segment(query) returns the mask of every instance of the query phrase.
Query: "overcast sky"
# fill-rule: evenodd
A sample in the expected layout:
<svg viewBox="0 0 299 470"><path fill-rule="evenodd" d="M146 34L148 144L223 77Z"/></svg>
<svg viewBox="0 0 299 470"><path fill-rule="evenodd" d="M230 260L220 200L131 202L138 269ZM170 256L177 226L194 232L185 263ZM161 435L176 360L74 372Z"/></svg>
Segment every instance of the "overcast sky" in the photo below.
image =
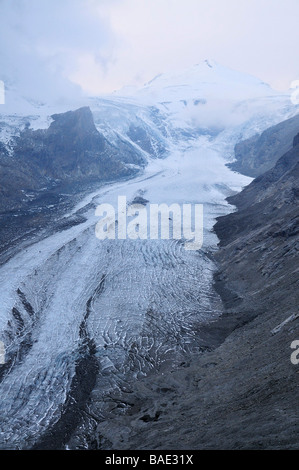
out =
<svg viewBox="0 0 299 470"><path fill-rule="evenodd" d="M58 88L70 93L69 80L83 88L85 92L96 94L109 92L127 85L141 85L158 73L190 67L206 57L234 69L254 75L281 90L288 89L292 81L299 79L299 27L299 0L0 0L0 79L18 78L26 90L48 89L53 92Z"/></svg>

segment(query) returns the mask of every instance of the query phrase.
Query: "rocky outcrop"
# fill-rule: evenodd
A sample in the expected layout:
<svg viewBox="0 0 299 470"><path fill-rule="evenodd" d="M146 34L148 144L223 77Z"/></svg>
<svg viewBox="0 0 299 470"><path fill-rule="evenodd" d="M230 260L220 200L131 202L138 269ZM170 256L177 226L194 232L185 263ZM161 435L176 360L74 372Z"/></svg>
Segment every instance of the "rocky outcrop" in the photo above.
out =
<svg viewBox="0 0 299 470"><path fill-rule="evenodd" d="M9 155L3 144L0 148L0 212L22 207L27 198L26 194L31 191L37 191L43 188L49 189L56 185L83 183L94 181L105 181L131 175L135 172L127 163L141 166L145 165L144 157L132 146L121 141L113 144L109 143L96 129L91 111L87 106L78 110L52 116L53 121L48 129L34 131L27 126L13 143L13 150Z"/></svg>
<svg viewBox="0 0 299 470"><path fill-rule="evenodd" d="M290 119L268 129L260 135L256 135L251 138L237 144L235 148L235 157L236 161L228 165L232 169L246 175L254 178L269 170L277 163L278 159L292 148L294 136L297 134L299 126L299 115L297 115Z"/></svg>

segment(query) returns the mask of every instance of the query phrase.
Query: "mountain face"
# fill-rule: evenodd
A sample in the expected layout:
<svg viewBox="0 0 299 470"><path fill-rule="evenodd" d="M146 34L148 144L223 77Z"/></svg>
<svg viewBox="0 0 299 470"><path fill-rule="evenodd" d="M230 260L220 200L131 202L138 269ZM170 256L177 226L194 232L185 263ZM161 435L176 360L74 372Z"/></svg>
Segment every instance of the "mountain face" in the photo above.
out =
<svg viewBox="0 0 299 470"><path fill-rule="evenodd" d="M159 75L139 89L121 90L114 95L117 99L122 93L128 100L132 100L140 104L150 106L154 105L162 113L167 116L168 124L189 136L196 138L203 134L215 135L229 126L238 126L253 118L265 121L263 131L273 124L273 120L279 123L279 116L283 108L295 108L291 104L289 96L280 94L271 89L269 85L252 76L232 70L213 61L205 60L188 69L181 71L164 73ZM283 113L281 121L285 118Z"/></svg>
<svg viewBox="0 0 299 470"><path fill-rule="evenodd" d="M188 69L160 74L142 87L138 89L121 90L115 94L120 95L135 97L142 102L150 104L154 102L167 106L173 104L180 105L181 109L192 104L195 108L205 104L210 100L220 99L227 100L231 100L235 102L250 99L263 98L269 96L280 96L269 85L252 76L235 71L221 65L213 61L205 60Z"/></svg>
<svg viewBox="0 0 299 470"><path fill-rule="evenodd" d="M252 177L256 177L269 170L274 166L280 157L292 148L294 136L297 132L299 127L299 115L297 115L292 118L268 129L260 135L258 134L248 139L237 144L235 148L235 162L228 164L231 169Z"/></svg>
<svg viewBox="0 0 299 470"><path fill-rule="evenodd" d="M251 230L258 230L265 227L265 215L267 215L270 225L268 226L269 234L274 238L289 234L296 235L298 201L299 189L298 171L299 167L298 156L299 158L298 134L294 139L294 147L282 157L278 161L275 167L257 178L247 187L239 195L228 198L229 203L237 206L238 211L230 215L231 226L224 225L224 219L219 221L216 227L217 234L220 235L221 245L225 246L242 236L243 232L247 234L249 220Z"/></svg>
<svg viewBox="0 0 299 470"><path fill-rule="evenodd" d="M176 435L176 448L213 450L218 449L297 449L299 436L297 411L298 367L291 364L292 342L298 340L299 330L298 299L299 276L298 265L299 231L298 202L299 194L299 134L294 138L294 147L280 159L274 168L255 180L239 194L228 199L238 207L237 212L219 218L215 230L222 246L216 255L218 271L215 275L215 288L220 293L225 309L222 316L209 324L200 326L198 335L201 340L202 352L176 370L139 381L129 395L130 411L122 416L113 411L101 427L101 436L114 448L120 449L153 448L172 448ZM118 393L118 401L125 401L126 394ZM112 433L115 428L119 429L119 434Z"/></svg>
<svg viewBox="0 0 299 470"><path fill-rule="evenodd" d="M96 129L91 111L87 106L78 110L52 116L53 121L48 129L32 130L28 127L24 129L11 145L10 154L2 144L0 159L0 182L1 186L0 211L6 211L21 207L26 198L26 192L38 191L45 187L49 189L56 185L83 183L94 181L105 181L134 174L134 170L125 164L132 164L142 168L145 164L145 159L141 153L127 143L119 141L113 145L102 135Z"/></svg>
<svg viewBox="0 0 299 470"><path fill-rule="evenodd" d="M237 207L237 211L225 217L218 219L215 230L220 239L221 250L219 256L225 275L228 279L231 287L241 298L245 298L245 302L250 303L252 312L279 308L281 312L290 312L295 309L298 298L298 291L295 287L298 282L298 272L296 267L298 260L299 219L298 214L299 182L299 149L298 134L294 140L294 147L282 157L278 161L274 168L257 178L239 194L228 198L229 202Z"/></svg>

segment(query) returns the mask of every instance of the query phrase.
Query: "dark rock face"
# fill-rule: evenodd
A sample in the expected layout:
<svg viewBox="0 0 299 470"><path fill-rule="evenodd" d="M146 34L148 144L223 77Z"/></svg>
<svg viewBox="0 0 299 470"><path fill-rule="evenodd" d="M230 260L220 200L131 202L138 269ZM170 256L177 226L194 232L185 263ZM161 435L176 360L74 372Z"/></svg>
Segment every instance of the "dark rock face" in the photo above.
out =
<svg viewBox="0 0 299 470"><path fill-rule="evenodd" d="M97 130L94 124L92 113L87 106L78 110L52 116L53 121L48 129L34 131L27 127L14 142L13 153L9 156L3 144L0 148L0 212L22 207L22 201L25 197L24 192L41 189L43 187L49 188L57 184L97 181L105 181L131 175L135 172L124 163L133 163L143 167L145 163L144 158L131 146L127 143L118 142L117 147L109 143Z"/></svg>
<svg viewBox="0 0 299 470"><path fill-rule="evenodd" d="M270 128L261 134L239 143L235 146L235 155L236 161L228 165L231 169L251 177L256 177L271 169L275 165L279 158L291 149L293 145L293 140L296 133L298 133L299 123L299 115L298 115L290 119Z"/></svg>
<svg viewBox="0 0 299 470"><path fill-rule="evenodd" d="M97 132L89 108L82 108L79 110L59 115L52 115L54 121L46 131L42 130L34 131L28 129L23 132L17 142L15 150L15 157L21 161L28 161L34 168L34 170L39 172L41 177L45 176L49 178L62 180L67 179L83 179L89 176L97 177L104 179L121 171L121 164L116 160L114 152L109 152L109 146L101 134Z"/></svg>
<svg viewBox="0 0 299 470"><path fill-rule="evenodd" d="M157 139L153 140L153 137L148 134L144 128L131 125L127 134L130 139L135 143L143 150L149 154L158 158L162 156L165 152L165 148L162 142Z"/></svg>
<svg viewBox="0 0 299 470"><path fill-rule="evenodd" d="M296 410L296 398L298 383L298 368L290 363L291 343L299 338L298 300L299 274L298 268L299 232L299 147L297 145L279 160L274 168L258 178L241 193L228 200L239 208L237 212L219 219L215 229L220 238L222 247L217 256L220 268L216 281L218 288L224 286L233 293L229 299L224 296L225 302L235 297L242 299L241 303L232 302L227 309L228 319L240 318L236 330L220 348L220 356L234 366L230 371L229 383L236 386L227 390L221 401L223 405L229 398L233 400L233 410L229 417L229 423L239 430L238 438L231 431L224 441L229 447L252 448L298 448L298 418ZM238 355L238 359L228 359L228 354ZM225 378L223 373L222 379L225 385Z"/></svg>

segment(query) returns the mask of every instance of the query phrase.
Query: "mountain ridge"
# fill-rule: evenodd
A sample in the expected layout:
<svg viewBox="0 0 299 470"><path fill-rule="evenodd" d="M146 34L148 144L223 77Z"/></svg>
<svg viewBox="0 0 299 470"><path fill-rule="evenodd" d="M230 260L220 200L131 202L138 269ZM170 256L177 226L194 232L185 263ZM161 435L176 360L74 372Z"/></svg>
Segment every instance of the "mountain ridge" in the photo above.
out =
<svg viewBox="0 0 299 470"><path fill-rule="evenodd" d="M145 158L134 148L119 141L117 146L110 144L104 136L99 133L95 126L92 114L89 107L84 107L74 111L52 115L53 120L48 129L33 130L28 127L21 131L20 135L13 140L11 153L9 156L6 149L2 144L2 152L0 158L1 175L0 180L1 188L0 211L7 211L22 207L22 202L25 198L24 192L40 190L44 187L50 189L54 186L72 181L72 183L98 181L105 181L118 177L129 176L137 172L131 168L125 166L129 162L141 168L145 165Z"/></svg>

